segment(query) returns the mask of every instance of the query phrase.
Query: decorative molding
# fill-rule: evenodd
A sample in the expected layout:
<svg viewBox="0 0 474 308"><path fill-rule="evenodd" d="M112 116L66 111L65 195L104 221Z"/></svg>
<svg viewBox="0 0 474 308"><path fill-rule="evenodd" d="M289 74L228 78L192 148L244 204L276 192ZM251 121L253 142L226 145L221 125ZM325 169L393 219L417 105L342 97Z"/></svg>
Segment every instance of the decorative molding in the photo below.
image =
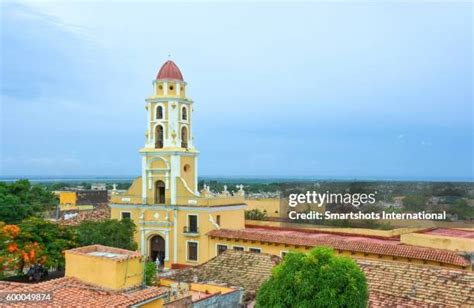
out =
<svg viewBox="0 0 474 308"><path fill-rule="evenodd" d="M211 212L232 211L237 210L244 209L248 206L245 204L239 204L223 206L196 206L174 205L148 205L144 204L140 205L140 204L135 205L129 204L109 204L109 207L113 208L132 209L158 210L179 210L188 211Z"/></svg>

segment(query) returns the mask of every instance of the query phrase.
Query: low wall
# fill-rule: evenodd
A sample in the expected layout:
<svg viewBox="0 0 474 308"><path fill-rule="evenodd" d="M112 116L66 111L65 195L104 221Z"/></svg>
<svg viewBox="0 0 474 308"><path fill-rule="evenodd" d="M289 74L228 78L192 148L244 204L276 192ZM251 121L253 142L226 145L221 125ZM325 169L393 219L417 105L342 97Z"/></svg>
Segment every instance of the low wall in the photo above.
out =
<svg viewBox="0 0 474 308"><path fill-rule="evenodd" d="M281 222L272 221L254 220L246 220L245 223L250 226L274 227L283 228L289 228L311 230L316 231L320 231L329 233L348 234L368 236L381 237L386 238L397 237L403 234L412 233L423 229L421 228L400 228L389 230L366 229L362 228L340 228L328 226L316 226L309 224L301 224Z"/></svg>
<svg viewBox="0 0 474 308"><path fill-rule="evenodd" d="M406 244L427 247L456 251L469 252L474 252L474 239L464 238L460 238L437 235L424 234L416 233L402 234L400 238L401 243Z"/></svg>

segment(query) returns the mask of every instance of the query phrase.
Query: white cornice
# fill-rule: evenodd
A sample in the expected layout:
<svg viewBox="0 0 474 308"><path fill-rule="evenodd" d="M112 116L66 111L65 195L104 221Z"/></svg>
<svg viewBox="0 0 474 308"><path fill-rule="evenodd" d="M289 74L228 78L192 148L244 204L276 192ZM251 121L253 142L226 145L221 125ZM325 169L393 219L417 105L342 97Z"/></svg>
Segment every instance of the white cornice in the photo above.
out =
<svg viewBox="0 0 474 308"><path fill-rule="evenodd" d="M190 105L194 103L195 102L191 100L186 98L182 98L170 96L159 96L161 97L155 96L151 96L147 98L144 100L148 103L168 102L177 102L186 104Z"/></svg>
<svg viewBox="0 0 474 308"><path fill-rule="evenodd" d="M237 210L244 209L248 206L246 204L242 204L219 206L197 206L175 205L147 205L139 204L135 205L131 204L116 204L112 203L108 205L110 208L127 209L155 210L175 210L194 211L213 212L232 211Z"/></svg>

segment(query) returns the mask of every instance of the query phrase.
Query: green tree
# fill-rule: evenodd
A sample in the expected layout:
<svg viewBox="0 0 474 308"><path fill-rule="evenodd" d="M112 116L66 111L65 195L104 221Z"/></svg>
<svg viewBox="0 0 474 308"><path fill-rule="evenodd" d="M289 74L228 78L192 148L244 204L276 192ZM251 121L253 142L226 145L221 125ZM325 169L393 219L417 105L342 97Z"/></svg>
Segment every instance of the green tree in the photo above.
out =
<svg viewBox="0 0 474 308"><path fill-rule="evenodd" d="M31 185L28 180L20 180L13 183L0 182L0 220L8 224L18 224L24 219L31 216L41 216L44 211L53 208L56 203L56 199L53 193L45 187L37 185Z"/></svg>
<svg viewBox="0 0 474 308"><path fill-rule="evenodd" d="M77 247L73 230L70 227L52 223L41 218L35 217L30 217L19 224L20 229L21 231L18 237L18 241L20 245L28 243L38 243L47 259L45 263L46 267L60 268L64 268L65 262L63 252L65 250Z"/></svg>
<svg viewBox="0 0 474 308"><path fill-rule="evenodd" d="M335 256L332 249L323 247L318 247L306 254L298 252L291 252L287 254L282 262L274 268L271 278L260 287L257 294L257 307L302 307L367 307L368 291L366 279L363 272L351 258Z"/></svg>
<svg viewBox="0 0 474 308"><path fill-rule="evenodd" d="M100 222L86 221L81 222L76 228L77 240L79 246L85 246L94 244L98 244L131 250L137 250L137 245L134 241L133 236L137 226L129 219L113 220L108 220Z"/></svg>
<svg viewBox="0 0 474 308"><path fill-rule="evenodd" d="M466 200L462 199L458 199L454 204L449 207L448 211L453 214L457 215L459 220L471 219L474 218L474 207L470 206L469 205Z"/></svg>
<svg viewBox="0 0 474 308"><path fill-rule="evenodd" d="M403 200L403 206L405 210L415 212L424 210L426 207L427 198L421 195L407 195Z"/></svg>

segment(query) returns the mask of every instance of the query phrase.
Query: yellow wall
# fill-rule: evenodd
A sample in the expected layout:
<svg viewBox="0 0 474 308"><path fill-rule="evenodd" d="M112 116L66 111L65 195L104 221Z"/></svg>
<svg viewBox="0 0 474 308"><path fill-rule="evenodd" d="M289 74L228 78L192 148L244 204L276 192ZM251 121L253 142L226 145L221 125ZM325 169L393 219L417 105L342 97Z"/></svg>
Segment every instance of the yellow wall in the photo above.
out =
<svg viewBox="0 0 474 308"><path fill-rule="evenodd" d="M183 233L182 233L182 227L178 231L178 264L199 264L205 262L215 255L209 255L209 251L208 247L209 243L209 239L206 233L217 228L209 221L209 215L211 215L214 221L217 221L217 215L220 215L221 228L232 229L243 229L245 226L245 221L243 217L243 210L230 211L214 212L210 213L206 211L195 211L189 210L188 212L180 211L178 217L178 226L187 226L188 224L188 215L198 215L199 236L195 236ZM186 252L187 246L187 241L198 241L198 260L194 261L188 260Z"/></svg>
<svg viewBox="0 0 474 308"><path fill-rule="evenodd" d="M77 199L77 197L76 192L70 191L61 191L60 194L60 204L61 206L65 205L72 206L76 205Z"/></svg>
<svg viewBox="0 0 474 308"><path fill-rule="evenodd" d="M75 277L87 283L108 289L119 290L139 286L143 280L143 266L140 262L140 258L135 258L123 261L119 261L109 258L93 256L67 251L65 252L66 262L66 277Z"/></svg>
<svg viewBox="0 0 474 308"><path fill-rule="evenodd" d="M442 249L445 249L455 251L470 252L474 252L474 239L449 237L445 236L414 233L401 235L401 243L412 245Z"/></svg>
<svg viewBox="0 0 474 308"><path fill-rule="evenodd" d="M236 290L228 287L227 287L210 284L202 283L188 283L189 287L189 290L194 291L213 294L218 293L224 294L229 293L234 291ZM160 279L160 286L169 287L174 283L178 283L179 282L174 280L168 279L162 279L164 278Z"/></svg>
<svg viewBox="0 0 474 308"><path fill-rule="evenodd" d="M177 263L182 264L195 265L205 262L215 255L209 255L209 239L206 234L210 231L216 228L209 220L210 214L215 222L217 222L217 215L220 215L221 228L232 229L245 229L244 209L231 210L225 206L226 210L213 212L215 208L211 207L204 208L196 205L195 209L178 210L177 239ZM161 223L160 229L167 229L169 232L168 241L169 239L169 262L164 265L169 268L174 259L174 235L175 231L174 224L174 211L172 206L170 209L153 209L152 207L143 209L143 215L144 221L151 225L142 225L140 218L142 214L142 210L132 205L126 208L111 208L111 219L121 219L121 212L130 212L132 219L137 227L134 239L141 251L141 236L140 231L144 228L153 228L153 223ZM198 215L198 226L199 230L198 234L190 234L184 232L184 227L188 226L188 215ZM198 242L198 261L187 260L187 241L194 241ZM155 235L160 235L166 240L166 236L158 231L147 230L145 235L146 255L150 254L149 242L150 238ZM162 224L166 222L173 224L167 227ZM168 215L168 220L165 219Z"/></svg>
<svg viewBox="0 0 474 308"><path fill-rule="evenodd" d="M189 188L195 192L197 183L195 183L195 157L183 156L181 159L181 173L180 173L182 178L186 183ZM185 170L185 166L189 164L189 168L186 172Z"/></svg>
<svg viewBox="0 0 474 308"><path fill-rule="evenodd" d="M62 211L67 211L72 210L79 211L86 210L90 210L94 209L94 206L92 205L70 205L72 206L66 205L60 205L61 212Z"/></svg>
<svg viewBox="0 0 474 308"><path fill-rule="evenodd" d="M141 305L140 304L138 305L139 307L148 308L159 308L164 307L165 302L164 302L163 298L159 298L155 300Z"/></svg>
<svg viewBox="0 0 474 308"><path fill-rule="evenodd" d="M178 85L180 88L180 93L179 97L181 98L185 98L186 96L186 85L182 82L178 82L169 80L167 83L168 89L166 97L177 97L177 93L176 88ZM159 96L160 97L164 96L164 86L165 86L163 81L157 81L156 84L156 90L155 95ZM174 89L170 89L171 86ZM160 88L161 85L161 90Z"/></svg>

